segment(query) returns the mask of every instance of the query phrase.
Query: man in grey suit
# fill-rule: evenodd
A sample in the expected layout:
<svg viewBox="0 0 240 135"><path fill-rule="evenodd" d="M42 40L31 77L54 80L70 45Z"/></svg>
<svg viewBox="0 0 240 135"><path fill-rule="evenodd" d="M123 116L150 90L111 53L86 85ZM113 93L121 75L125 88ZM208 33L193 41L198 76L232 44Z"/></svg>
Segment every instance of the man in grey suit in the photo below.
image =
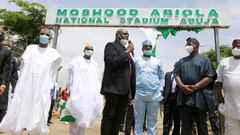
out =
<svg viewBox="0 0 240 135"><path fill-rule="evenodd" d="M6 89L7 85L9 82L9 78L10 78L9 74L10 70L11 54L10 50L5 47L2 45L1 45L3 40L5 39L5 31L0 26L0 123L6 112L8 100L8 91Z"/></svg>

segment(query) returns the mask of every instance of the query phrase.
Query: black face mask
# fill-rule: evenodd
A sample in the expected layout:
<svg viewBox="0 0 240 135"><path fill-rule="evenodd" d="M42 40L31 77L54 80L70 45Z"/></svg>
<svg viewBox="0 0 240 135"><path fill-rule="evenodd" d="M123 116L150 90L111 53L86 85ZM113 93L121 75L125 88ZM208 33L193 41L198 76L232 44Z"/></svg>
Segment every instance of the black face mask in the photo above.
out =
<svg viewBox="0 0 240 135"><path fill-rule="evenodd" d="M5 38L6 37L2 34L0 34L0 42L4 40Z"/></svg>

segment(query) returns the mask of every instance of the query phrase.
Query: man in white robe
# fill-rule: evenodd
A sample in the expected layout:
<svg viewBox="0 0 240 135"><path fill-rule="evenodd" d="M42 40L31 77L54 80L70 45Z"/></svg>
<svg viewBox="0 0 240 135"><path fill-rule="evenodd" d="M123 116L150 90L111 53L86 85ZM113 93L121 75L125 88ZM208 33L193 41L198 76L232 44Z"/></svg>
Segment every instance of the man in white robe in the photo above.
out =
<svg viewBox="0 0 240 135"><path fill-rule="evenodd" d="M225 121L224 125L225 129L225 135L239 135L240 133L240 39L237 39L233 41L232 48L233 46L232 52L233 56L223 59L218 66L217 73L218 77L216 81L216 89L218 96L218 102L221 103L218 108L221 114L225 115ZM222 92L222 88L224 93L224 97L223 98Z"/></svg>
<svg viewBox="0 0 240 135"><path fill-rule="evenodd" d="M15 135L21 135L25 128L30 135L37 135L48 132L47 122L49 107L50 109L50 92L52 87L54 83L54 76L60 64L62 59L59 53L55 49L48 47L49 40L51 39L51 34L49 29L43 28L40 32L39 41L39 45L29 45L26 49L22 56L22 61L20 69L19 79L16 85L15 90L14 96L7 112L0 126L0 131L11 131Z"/></svg>
<svg viewBox="0 0 240 135"><path fill-rule="evenodd" d="M101 85L100 81L99 70L98 65L95 60L91 57L93 53L93 48L91 44L87 43L84 48L84 51L85 55L76 57L70 64L68 69L69 77L69 81L70 97L67 103L67 107L66 109L76 120L75 122L70 124L70 135L84 135L84 132L85 128L89 128L93 123L97 117L101 116L103 105L103 98L100 94Z"/></svg>

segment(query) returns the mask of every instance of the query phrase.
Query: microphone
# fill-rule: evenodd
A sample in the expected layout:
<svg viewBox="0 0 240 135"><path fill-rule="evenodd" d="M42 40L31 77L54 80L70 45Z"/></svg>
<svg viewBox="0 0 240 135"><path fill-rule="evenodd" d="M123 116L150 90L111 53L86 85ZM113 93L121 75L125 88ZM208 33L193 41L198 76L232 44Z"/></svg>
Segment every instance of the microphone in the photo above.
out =
<svg viewBox="0 0 240 135"><path fill-rule="evenodd" d="M134 51L134 50L131 52L133 57L135 56ZM128 43L131 44L133 43L129 40Z"/></svg>

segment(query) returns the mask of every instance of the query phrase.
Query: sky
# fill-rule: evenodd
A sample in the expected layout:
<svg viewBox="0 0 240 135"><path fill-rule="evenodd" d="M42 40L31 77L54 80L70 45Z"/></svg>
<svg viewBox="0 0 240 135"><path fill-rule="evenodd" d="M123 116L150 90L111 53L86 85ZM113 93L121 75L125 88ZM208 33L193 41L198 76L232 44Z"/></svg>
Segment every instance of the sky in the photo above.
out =
<svg viewBox="0 0 240 135"><path fill-rule="evenodd" d="M239 8L240 2L239 0L26 0L32 2L37 2L42 4L47 8L55 8L59 7L63 8L226 8L230 9L231 15L231 27L228 29L224 29L220 30L220 44L224 44L231 45L233 39L239 38L240 22L240 12ZM103 54L104 48L107 42L114 41L115 37L115 33L118 28L103 28L87 27L76 28L78 27L70 28L71 27L66 28L62 27L59 36L58 41L57 48L63 57L62 68L59 73L58 81L60 82L60 86L66 87L65 86L67 82L67 74L66 70L69 64L73 58L79 55L83 55L83 48L84 44L88 42L92 43L94 49L94 53L93 57L99 65L101 72L104 68L103 58ZM214 47L214 35L212 29L206 29L201 32L197 34L193 32L178 32L176 36L169 36L166 40L160 37L157 41L157 58L162 62L165 72L172 70L174 63L183 57L187 55L184 47L186 43L186 39L189 37L193 37L197 38L201 42L200 53ZM126 28L129 32L130 36L130 40L134 43L135 47L135 55L138 56L142 54L141 48L141 44L146 38L145 34L137 28ZM19 10L14 4L9 4L7 0L0 0L0 8L6 8L10 10Z"/></svg>

